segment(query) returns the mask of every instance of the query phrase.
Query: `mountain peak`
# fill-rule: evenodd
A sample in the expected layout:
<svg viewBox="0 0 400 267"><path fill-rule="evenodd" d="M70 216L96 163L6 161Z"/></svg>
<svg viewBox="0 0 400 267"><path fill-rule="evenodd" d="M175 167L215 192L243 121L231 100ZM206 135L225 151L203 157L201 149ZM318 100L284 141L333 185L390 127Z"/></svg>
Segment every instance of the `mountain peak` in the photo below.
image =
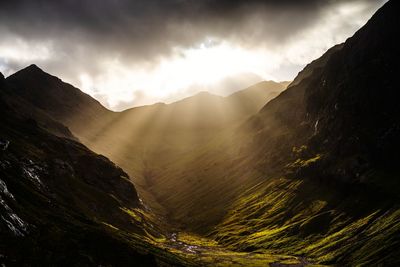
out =
<svg viewBox="0 0 400 267"><path fill-rule="evenodd" d="M36 107L47 113L63 123L74 114L78 114L84 110L86 121L93 121L95 117L109 113L99 102L70 84L64 82L59 78L44 71L36 65L33 64L13 74L6 79L8 86L8 90L34 105ZM68 126L74 131L82 122L74 121L75 125L69 124ZM83 122L82 125L87 124Z"/></svg>
<svg viewBox="0 0 400 267"><path fill-rule="evenodd" d="M33 64L32 64L28 66L20 70L13 74L8 77L7 78L8 81L18 79L25 79L29 77L32 78L38 79L39 77L47 79L51 77L57 78L47 73L40 68L37 65Z"/></svg>
<svg viewBox="0 0 400 267"><path fill-rule="evenodd" d="M40 69L36 64L32 64L27 67L26 68L36 69Z"/></svg>
<svg viewBox="0 0 400 267"><path fill-rule="evenodd" d="M2 88L4 83L5 83L5 79L4 75L0 72L0 88Z"/></svg>
<svg viewBox="0 0 400 267"><path fill-rule="evenodd" d="M35 64L32 64L23 69L21 71L39 72L45 72L42 69Z"/></svg>

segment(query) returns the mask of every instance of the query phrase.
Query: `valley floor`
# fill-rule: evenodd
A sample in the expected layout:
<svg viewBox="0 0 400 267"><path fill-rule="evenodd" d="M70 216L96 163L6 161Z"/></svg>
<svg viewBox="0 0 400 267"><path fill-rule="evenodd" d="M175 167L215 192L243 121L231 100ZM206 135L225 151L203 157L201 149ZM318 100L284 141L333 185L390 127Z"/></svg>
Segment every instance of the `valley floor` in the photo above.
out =
<svg viewBox="0 0 400 267"><path fill-rule="evenodd" d="M297 257L271 254L266 251L252 252L234 252L218 245L215 241L185 233L173 233L169 239L161 245L173 252L189 259L200 266L269 266L273 267L284 266L305 266L310 264L306 259Z"/></svg>
<svg viewBox="0 0 400 267"><path fill-rule="evenodd" d="M164 220L160 220L151 213L147 213L142 210L136 209L132 210L124 210L131 216L133 220L141 223L147 234L146 237L140 236L125 232L116 228L111 225L107 225L110 231L117 235L122 236L126 239L137 243L138 239L159 250L164 251L166 255L174 255L172 259L166 261L167 265L171 263L186 266L250 266L293 267L316 266L312 260L305 257L284 255L267 249L261 249L249 252L241 251L242 252L234 251L221 245L216 241L211 238L179 230L170 225L166 225ZM164 261L160 266L164 266Z"/></svg>
<svg viewBox="0 0 400 267"><path fill-rule="evenodd" d="M177 233L173 233L167 238L163 240L158 240L153 244L185 260L186 264L194 266L256 266L287 267L292 267L315 266L308 259L301 257L273 254L267 251L245 252L238 252L232 251L219 245L213 240L188 233L181 232Z"/></svg>

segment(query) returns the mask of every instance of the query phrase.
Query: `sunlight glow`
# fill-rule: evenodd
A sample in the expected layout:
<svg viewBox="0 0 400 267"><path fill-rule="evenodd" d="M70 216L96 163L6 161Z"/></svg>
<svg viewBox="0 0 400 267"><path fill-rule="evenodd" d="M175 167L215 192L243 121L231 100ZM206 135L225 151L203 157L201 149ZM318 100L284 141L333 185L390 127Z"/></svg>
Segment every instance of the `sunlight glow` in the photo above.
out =
<svg viewBox="0 0 400 267"><path fill-rule="evenodd" d="M136 64L129 66L115 58L104 60L102 67L106 72L97 77L89 77L81 76L81 86L85 91L98 99L104 104L112 109L120 110L128 107L132 107L132 103L139 105L151 104L157 102L164 102L168 103L194 94L201 90L207 90L227 78L246 73L252 73L261 79L268 80L293 79L287 74L295 75L294 71L285 74L284 70L286 66L291 66L299 71L308 62L316 58L334 45L342 42L366 21L370 15L367 11L368 3L356 2L338 6L324 15L320 22L313 27L299 32L295 35L288 37L289 41L276 47L261 44L257 47L246 47L239 43L234 43L209 37L204 39L202 43L189 48L176 47L170 56L158 59L157 64L151 64L147 66ZM351 22L351 27L343 28L343 21Z"/></svg>
<svg viewBox="0 0 400 267"><path fill-rule="evenodd" d="M363 1L352 1L347 3L343 2L325 11L314 25L292 33L280 42L269 41L268 33L262 36L266 40L254 43L241 39L215 36L211 33L195 43L172 47L169 51L145 60L127 56L117 51L108 51L104 53L95 53L95 58L82 47L77 46L73 49L75 56L70 55L70 44L61 44L51 38L32 41L6 31L7 36L0 40L0 71L7 76L26 66L35 63L48 72L78 87L98 100L104 105L113 110L121 110L132 107L160 102L168 103L205 91L222 95L235 92L262 80L271 80L280 81L293 79L304 66L321 55L329 48L344 41L366 22L374 11L370 3ZM257 16L253 20L250 26L262 27L266 20Z"/></svg>
<svg viewBox="0 0 400 267"><path fill-rule="evenodd" d="M211 41L207 41L196 47L185 50L181 48L176 48L174 52L175 56L171 58L163 58L157 66L152 68L139 68L135 66L128 68L115 59L103 63L106 70L106 74L99 77L94 81L86 74L81 74L80 79L82 89L88 93L101 98L102 93L113 91L113 94L107 96L107 104L114 108L118 103L129 100L133 100L143 104L168 99L175 100L173 95L179 95L180 99L184 90L191 86L209 86L221 80L226 77L243 73L253 73L265 79L275 79L267 73L278 66L277 58L271 53L264 51L254 49L250 51L227 43L222 42L217 44L209 45Z"/></svg>

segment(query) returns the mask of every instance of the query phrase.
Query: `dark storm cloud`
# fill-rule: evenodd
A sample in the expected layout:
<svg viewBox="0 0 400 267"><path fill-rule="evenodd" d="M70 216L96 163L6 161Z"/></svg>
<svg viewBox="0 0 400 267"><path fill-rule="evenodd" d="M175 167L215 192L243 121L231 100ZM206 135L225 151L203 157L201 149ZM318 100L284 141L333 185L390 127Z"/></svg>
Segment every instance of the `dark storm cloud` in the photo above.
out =
<svg viewBox="0 0 400 267"><path fill-rule="evenodd" d="M303 32L316 27L327 15L337 11L336 6L352 3L364 3L367 8L366 14L372 14L385 0L282 0L276 1L266 0L131 0L9 0L0 2L0 71L9 74L31 63L35 63L52 73L80 87L80 75L87 74L96 82L103 77L109 67L108 63L114 61L128 70L138 66L144 71L158 66L162 58L179 57L185 48L195 48L206 42L210 47L224 41L249 50L266 48L270 52L283 53L280 49L289 43L298 42ZM348 28L355 29L354 24L349 25L343 20L327 38L334 36L343 36L343 32L348 33ZM286 67L290 69L295 64L294 70L288 71L295 73L299 66L307 62L286 62ZM105 100L108 94L101 90ZM284 80L288 76L281 71ZM143 96L135 96L135 99L143 99ZM281 78L279 72L275 77ZM331 40L327 46L333 45ZM139 88L132 88L136 92Z"/></svg>
<svg viewBox="0 0 400 267"><path fill-rule="evenodd" d="M101 56L104 52L119 54L125 59L134 60L150 60L160 55L168 54L176 46L193 46L200 42L207 36L246 42L247 46L266 42L271 44L283 41L289 36L313 23L318 17L321 11L339 1L323 1L319 0L300 1L286 0L276 1L242 0L146 0L141 1L113 0L105 1L73 0L55 1L47 0L31 1L15 0L4 3L0 9L0 22L2 30L29 40L51 40L55 42L55 49L59 49L69 55L82 53L80 49L90 47L84 54L92 57Z"/></svg>

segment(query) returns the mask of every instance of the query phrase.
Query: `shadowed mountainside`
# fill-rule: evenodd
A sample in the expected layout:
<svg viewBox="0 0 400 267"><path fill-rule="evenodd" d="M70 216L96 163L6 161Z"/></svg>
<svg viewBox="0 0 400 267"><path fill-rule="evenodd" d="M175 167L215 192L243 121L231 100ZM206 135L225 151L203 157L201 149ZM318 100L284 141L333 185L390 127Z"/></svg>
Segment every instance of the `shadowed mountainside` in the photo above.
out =
<svg viewBox="0 0 400 267"><path fill-rule="evenodd" d="M346 265L374 265L395 266L399 264L400 256L398 250L400 244L399 235L399 171L397 167L397 156L400 146L398 141L400 112L396 97L397 91L396 66L400 60L400 56L394 40L399 35L398 22L399 2L390 1L380 9L366 25L344 43L341 49L333 51L323 67L315 70L306 78L290 85L287 90L269 103L243 126L241 137L251 141L244 145L243 154L253 165L249 168L257 169L264 173L264 180L243 194L231 208L230 214L215 228L214 237L232 249L251 251L270 249L280 252L295 252L299 255L306 255L324 263Z"/></svg>
<svg viewBox="0 0 400 267"><path fill-rule="evenodd" d="M77 265L81 266L138 264L142 266L156 266L158 261L181 266L185 262L178 257L159 248L150 242L146 236L151 233L156 236L161 234L147 226L145 221L136 219L142 212L143 207L137 195L135 188L126 173L103 156L97 155L69 136L67 138L54 135L40 126L32 116L20 111L17 98L9 105L5 81L0 79L0 109L1 115L0 146L0 262L8 266L37 265Z"/></svg>
<svg viewBox="0 0 400 267"><path fill-rule="evenodd" d="M74 132L82 125L89 127L94 127L94 123L99 120L106 120L113 113L105 108L96 100L69 84L63 82L58 78L46 73L37 66L33 64L25 68L6 78L7 86L6 90L11 94L15 95L38 109L43 111L56 120L67 126Z"/></svg>

